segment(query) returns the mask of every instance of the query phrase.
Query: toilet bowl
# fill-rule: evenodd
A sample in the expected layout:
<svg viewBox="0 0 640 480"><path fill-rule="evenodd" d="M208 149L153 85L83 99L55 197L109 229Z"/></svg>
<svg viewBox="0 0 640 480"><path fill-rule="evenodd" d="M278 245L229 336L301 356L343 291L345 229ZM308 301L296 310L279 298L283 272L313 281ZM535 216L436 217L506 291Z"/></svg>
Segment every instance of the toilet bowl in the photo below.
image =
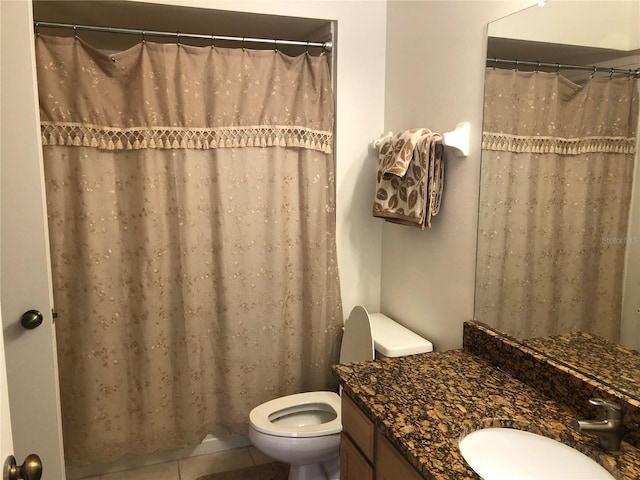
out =
<svg viewBox="0 0 640 480"><path fill-rule="evenodd" d="M275 399L260 405L250 412L250 427L249 436L254 446L267 455L274 459L291 465L290 479L301 480L312 480L318 478L335 480L339 479L339 463L338 459L340 435L342 429L340 397L336 393L325 391L317 391L296 394Z"/></svg>
<svg viewBox="0 0 640 480"><path fill-rule="evenodd" d="M249 419L250 423L249 436L255 447L275 460L290 464L289 480L339 480L339 454L340 434L342 430L340 396L335 393L326 391L317 391L290 395L274 399L257 406L250 412ZM433 351L433 344L381 314L369 314L364 307L355 306L345 324L340 355L340 363L373 360L377 351L387 356L402 356Z"/></svg>

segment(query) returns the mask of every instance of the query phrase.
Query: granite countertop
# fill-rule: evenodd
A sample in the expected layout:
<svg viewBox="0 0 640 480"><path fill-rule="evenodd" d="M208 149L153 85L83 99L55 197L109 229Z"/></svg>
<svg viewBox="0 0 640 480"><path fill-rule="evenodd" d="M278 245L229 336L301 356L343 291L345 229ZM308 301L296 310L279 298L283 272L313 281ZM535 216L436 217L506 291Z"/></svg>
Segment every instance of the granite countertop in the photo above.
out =
<svg viewBox="0 0 640 480"><path fill-rule="evenodd" d="M481 479L465 462L458 449L459 438L472 431L489 426L508 426L544 435L572 446L598 461L618 479L633 480L640 478L640 452L634 447L624 442L620 453L609 454L599 449L596 436L575 432L569 425L575 416L568 407L543 395L531 387L465 350L452 350L405 357L339 365L333 367L346 392L414 467L427 479L476 480Z"/></svg>
<svg viewBox="0 0 640 480"><path fill-rule="evenodd" d="M586 332L574 332L566 334L527 339L522 342L525 346L532 348L565 365L616 389L636 400L636 404L640 399L640 352L631 349Z"/></svg>

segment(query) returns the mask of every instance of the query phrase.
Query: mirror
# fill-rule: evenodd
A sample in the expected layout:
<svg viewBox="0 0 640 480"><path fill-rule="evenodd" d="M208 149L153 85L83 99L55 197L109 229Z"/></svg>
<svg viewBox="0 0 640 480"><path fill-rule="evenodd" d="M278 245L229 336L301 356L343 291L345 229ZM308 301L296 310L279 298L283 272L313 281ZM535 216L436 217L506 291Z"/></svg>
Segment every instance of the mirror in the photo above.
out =
<svg viewBox="0 0 640 480"><path fill-rule="evenodd" d="M526 151L536 164L535 169L508 157L509 152L489 152L487 132L492 132L502 112L492 113L495 97L502 94L490 89L489 70L498 70L509 76L515 70L546 78L551 83L558 77L560 95L577 96L583 88L626 83L634 86L629 89L627 116L632 119L628 132L634 132L638 117L638 81L631 75L608 72L611 67L627 72L640 69L640 3L636 1L548 1L491 23L488 28L487 77L479 211L475 319L507 334L554 358L582 371L579 358L562 358L562 349L574 343L576 332L583 332L580 348L585 348L585 339L593 334L605 340L594 340L594 349L632 356L632 364L640 364L640 317L640 161L638 153L614 153L615 159L599 172L593 166L599 152L589 152L577 163L572 163L577 156L560 160L560 153L550 160L541 161L546 144ZM640 398L640 378L620 386L627 394L634 393ZM539 101L546 95L536 93L530 107L532 111L546 109ZM589 119L600 114L601 103L593 114L585 111L571 117ZM565 65L607 67L602 71L571 69ZM507 95L514 103L528 93L510 91ZM529 210L533 217L519 218L519 210ZM539 119L542 130L555 120ZM635 147L637 137L629 133L626 140ZM544 162L549 162L550 170L537 170ZM517 192L527 192L528 198L517 198ZM534 219L548 217L549 223L539 223ZM613 99L614 103L624 101L619 93ZM584 217L583 223L574 223L577 217ZM521 171L530 169L530 173L521 177ZM608 379L615 389L617 379ZM514 63L494 61L490 59L510 60ZM550 341L540 341L539 337L551 337ZM586 372L601 377L601 372Z"/></svg>

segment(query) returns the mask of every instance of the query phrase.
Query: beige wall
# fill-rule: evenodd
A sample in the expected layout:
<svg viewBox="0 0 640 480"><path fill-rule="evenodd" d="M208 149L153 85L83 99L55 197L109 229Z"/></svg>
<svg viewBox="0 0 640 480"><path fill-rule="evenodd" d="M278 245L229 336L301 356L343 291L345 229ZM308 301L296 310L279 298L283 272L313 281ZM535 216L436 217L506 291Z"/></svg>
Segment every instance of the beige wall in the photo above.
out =
<svg viewBox="0 0 640 480"><path fill-rule="evenodd" d="M385 104L385 130L398 131L413 127L426 127L439 132L452 130L457 122L470 121L472 130L470 155L465 159L447 155L445 167L445 192L440 214L433 220L431 229L423 231L414 228L384 223L382 240L382 270L381 311L432 341L438 351L462 346L462 322L473 318L476 248L477 206L479 186L481 132L487 23L531 5L534 1L506 1L389 1L387 13L387 50Z"/></svg>
<svg viewBox="0 0 640 480"><path fill-rule="evenodd" d="M640 37L637 33L640 27L640 2L633 0L553 0L546 3L543 8L535 7L530 9L526 16L520 15L504 19L492 32L492 36L560 44L575 45L622 50L632 50L640 48Z"/></svg>

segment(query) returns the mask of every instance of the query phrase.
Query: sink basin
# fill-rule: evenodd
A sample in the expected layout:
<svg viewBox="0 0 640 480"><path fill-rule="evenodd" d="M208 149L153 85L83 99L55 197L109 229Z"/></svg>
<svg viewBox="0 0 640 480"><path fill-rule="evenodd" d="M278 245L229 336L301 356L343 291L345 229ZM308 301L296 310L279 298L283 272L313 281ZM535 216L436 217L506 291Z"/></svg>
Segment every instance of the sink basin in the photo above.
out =
<svg viewBox="0 0 640 480"><path fill-rule="evenodd" d="M597 480L602 479L611 480L615 478L598 463L580 452L562 443L546 437L525 431L509 428L485 428L471 433L460 440L459 448L467 463L485 480L548 480L552 479L575 480Z"/></svg>

